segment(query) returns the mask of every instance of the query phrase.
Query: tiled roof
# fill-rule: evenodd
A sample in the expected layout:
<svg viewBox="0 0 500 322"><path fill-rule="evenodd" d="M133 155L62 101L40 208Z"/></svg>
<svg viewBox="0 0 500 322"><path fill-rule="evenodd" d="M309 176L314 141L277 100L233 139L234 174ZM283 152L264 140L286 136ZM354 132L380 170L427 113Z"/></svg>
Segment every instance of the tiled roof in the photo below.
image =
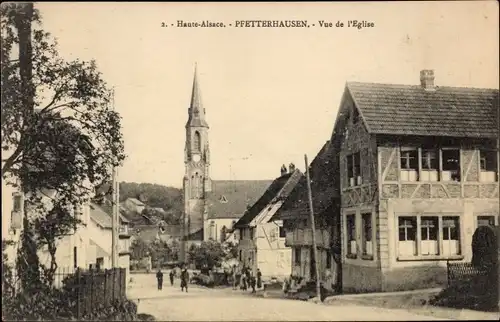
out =
<svg viewBox="0 0 500 322"><path fill-rule="evenodd" d="M90 207L90 218L96 222L99 225L104 228L112 228L112 221L111 216L106 213L101 207L95 204L91 204Z"/></svg>
<svg viewBox="0 0 500 322"><path fill-rule="evenodd" d="M404 135L443 136L489 138L496 138L498 131L496 123L497 112L499 108L499 89L464 88L452 87L442 87L436 86L434 91L426 90L420 86L349 82L346 86L361 114L370 133Z"/></svg>
<svg viewBox="0 0 500 322"><path fill-rule="evenodd" d="M240 218L236 215L244 214L248 206L252 205L266 190L272 181L268 180L235 180L231 181L219 180L212 180L212 191L207 193L208 211L208 218Z"/></svg>
<svg viewBox="0 0 500 322"><path fill-rule="evenodd" d="M182 229L181 225L166 225L162 233L157 225L142 225L134 227L131 231L132 235L145 241L150 242L154 241L157 237L162 240L166 241L173 237L176 238L182 236Z"/></svg>
<svg viewBox="0 0 500 322"><path fill-rule="evenodd" d="M236 228L242 228L246 226L251 223L253 219L274 201L281 199L286 199L297 183L302 175L300 171L297 168L294 172L285 174L277 178L270 184L268 188L260 198L251 206L234 226Z"/></svg>
<svg viewBox="0 0 500 322"><path fill-rule="evenodd" d="M130 198L126 199L129 200L133 203L138 206L145 206L145 204L139 200L135 198Z"/></svg>
<svg viewBox="0 0 500 322"><path fill-rule="evenodd" d="M103 257L108 257L112 255L107 251L105 250L96 243L91 239L89 240L89 244L96 247L96 252L95 256L96 258Z"/></svg>
<svg viewBox="0 0 500 322"><path fill-rule="evenodd" d="M99 225L104 228L108 228L111 229L112 227L112 213L108 206L104 205L98 205L94 203L90 203L90 218L96 222ZM120 213L120 218L124 223L128 223L129 221L121 214Z"/></svg>
<svg viewBox="0 0 500 322"><path fill-rule="evenodd" d="M112 205L112 201L108 198L105 198L103 203L98 204L94 203L94 205L98 206L108 214L111 216L113 209ZM124 223L128 223L131 221L123 215L126 213L121 206L119 207L120 211L120 218Z"/></svg>
<svg viewBox="0 0 500 322"><path fill-rule="evenodd" d="M329 143L331 141L327 141L313 160L309 165L310 171L311 185L314 213L318 214L326 210L338 198L339 194L337 187L337 180L335 175L336 167L334 163L336 160L336 155L334 150ZM306 177L304 174L282 206L274 216L279 217L297 216L309 214L308 193Z"/></svg>

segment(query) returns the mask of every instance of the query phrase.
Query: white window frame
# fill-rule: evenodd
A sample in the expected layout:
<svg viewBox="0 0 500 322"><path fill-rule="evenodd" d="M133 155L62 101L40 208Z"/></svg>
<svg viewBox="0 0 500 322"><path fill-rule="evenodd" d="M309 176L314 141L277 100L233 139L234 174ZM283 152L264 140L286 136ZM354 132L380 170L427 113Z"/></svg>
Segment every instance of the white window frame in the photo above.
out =
<svg viewBox="0 0 500 322"><path fill-rule="evenodd" d="M419 180L419 157L418 148L412 147L400 147L400 177L401 181L408 182L415 182ZM417 163L415 168L410 167L412 158L408 155L413 152L415 153L414 162ZM402 161L405 160L405 162Z"/></svg>
<svg viewBox="0 0 500 322"><path fill-rule="evenodd" d="M463 259L464 232L462 215L455 213L441 213L437 214L431 213L424 213L422 214L396 214L396 255L398 261L419 260L432 260ZM405 245L399 239L399 233L400 225L399 220L403 217L408 217L416 224L415 237L414 241L406 241L406 243L413 242L414 251L413 255L406 253L401 253L401 247ZM436 243L432 243L432 241L425 238L422 233L423 226L422 221L427 217L432 217L436 219L437 227L437 239ZM445 240L443 230L445 227L443 224L443 219L450 220L450 219L457 220L458 225L456 229L458 229L458 240L452 239ZM452 249L456 249L456 253L450 253ZM433 251L433 247L437 247L437 251Z"/></svg>
<svg viewBox="0 0 500 322"><path fill-rule="evenodd" d="M374 223L373 216L373 212L362 212L361 215L361 241L362 259L367 260L373 260L374 256L374 250L373 221ZM366 219L369 219L370 225L369 233L367 233ZM368 235L370 240L366 240Z"/></svg>
<svg viewBox="0 0 500 322"><path fill-rule="evenodd" d="M489 183L498 182L499 178L498 177L498 154L495 150L483 149L479 149L479 165L480 169L479 174L480 178L479 179L480 182L487 182ZM486 165L486 157L490 152L494 157L494 162L495 166L490 170ZM483 163L485 164L483 168Z"/></svg>
<svg viewBox="0 0 500 322"><path fill-rule="evenodd" d="M474 227L476 230L479 226L479 217L488 217L493 218L494 225L499 225L499 221L498 214L492 213L478 213L474 215Z"/></svg>
<svg viewBox="0 0 500 322"><path fill-rule="evenodd" d="M357 232L357 214L355 213L349 213L345 215L345 229L346 233L345 237L346 243L346 252L345 257L353 259L357 258L358 251ZM350 217L354 218L353 225L353 229L352 236L350 236L351 229L350 228L348 224L348 218L351 218Z"/></svg>
<svg viewBox="0 0 500 322"><path fill-rule="evenodd" d="M351 154L346 157L347 168L347 186L349 187L353 187L358 186L362 184L361 167L361 153L362 152L358 151ZM352 171L352 176L348 173ZM353 168L351 169L353 170L349 171L349 168ZM357 167L355 166L358 165Z"/></svg>

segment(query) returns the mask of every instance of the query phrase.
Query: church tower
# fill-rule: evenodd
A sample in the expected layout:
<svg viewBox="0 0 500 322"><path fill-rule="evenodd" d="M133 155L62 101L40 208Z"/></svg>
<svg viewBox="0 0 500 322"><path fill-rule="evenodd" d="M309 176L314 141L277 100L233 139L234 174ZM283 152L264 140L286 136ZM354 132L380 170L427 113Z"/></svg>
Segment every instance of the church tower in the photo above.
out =
<svg viewBox="0 0 500 322"><path fill-rule="evenodd" d="M183 182L184 201L185 211L184 225L185 229L184 234L188 240L203 241L203 226L207 203L206 202L206 196L207 192L211 191L211 183L209 175L210 156L209 151L208 131L209 127L205 118L205 110L202 105L201 96L197 75L196 65L194 75L190 105L188 111L188 120L186 124L185 161L185 174Z"/></svg>

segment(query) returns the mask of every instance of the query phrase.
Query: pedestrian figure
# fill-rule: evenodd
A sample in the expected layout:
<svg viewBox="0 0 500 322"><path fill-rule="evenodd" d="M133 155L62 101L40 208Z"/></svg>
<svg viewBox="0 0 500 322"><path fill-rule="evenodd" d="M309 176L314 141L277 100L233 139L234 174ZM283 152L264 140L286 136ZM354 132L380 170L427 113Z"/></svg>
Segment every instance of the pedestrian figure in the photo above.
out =
<svg viewBox="0 0 500 322"><path fill-rule="evenodd" d="M260 270L261 269L257 269L257 287L259 290L262 286L262 274Z"/></svg>
<svg viewBox="0 0 500 322"><path fill-rule="evenodd" d="M186 268L184 268L181 273L181 291L184 291L184 287L186 290L187 293L188 291L189 274Z"/></svg>
<svg viewBox="0 0 500 322"><path fill-rule="evenodd" d="M237 284L237 272L236 265L233 265L232 270L232 276L233 290L234 290L238 289L236 288Z"/></svg>
<svg viewBox="0 0 500 322"><path fill-rule="evenodd" d="M252 277L254 276L252 276L249 268L246 269L246 275L245 273L246 277L247 287L251 287ZM245 290L247 289L246 287Z"/></svg>
<svg viewBox="0 0 500 322"><path fill-rule="evenodd" d="M174 284L174 278L175 274L173 269L172 269L169 274L170 282L172 287Z"/></svg>
<svg viewBox="0 0 500 322"><path fill-rule="evenodd" d="M256 288L255 290L256 284L256 278L252 275L250 278L250 284L252 289L252 293L256 293Z"/></svg>
<svg viewBox="0 0 500 322"><path fill-rule="evenodd" d="M162 274L161 269L159 269L156 275L158 286L158 290L162 290L163 278L163 272Z"/></svg>

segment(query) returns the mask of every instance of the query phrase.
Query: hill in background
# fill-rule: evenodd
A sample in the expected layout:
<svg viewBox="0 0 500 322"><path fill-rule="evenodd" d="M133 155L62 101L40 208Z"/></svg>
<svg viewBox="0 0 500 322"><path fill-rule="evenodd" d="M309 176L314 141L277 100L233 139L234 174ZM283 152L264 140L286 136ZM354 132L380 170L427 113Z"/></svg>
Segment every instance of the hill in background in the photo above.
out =
<svg viewBox="0 0 500 322"><path fill-rule="evenodd" d="M136 198L148 206L141 214L129 212L126 215L128 219L135 223L143 222L144 219L142 215L146 215L155 221L159 220L163 220L168 224L177 224L183 212L183 199L181 189L157 184L145 183L121 182L119 186L120 190L120 202L122 202L129 198ZM162 212L154 208L160 208L165 212Z"/></svg>

